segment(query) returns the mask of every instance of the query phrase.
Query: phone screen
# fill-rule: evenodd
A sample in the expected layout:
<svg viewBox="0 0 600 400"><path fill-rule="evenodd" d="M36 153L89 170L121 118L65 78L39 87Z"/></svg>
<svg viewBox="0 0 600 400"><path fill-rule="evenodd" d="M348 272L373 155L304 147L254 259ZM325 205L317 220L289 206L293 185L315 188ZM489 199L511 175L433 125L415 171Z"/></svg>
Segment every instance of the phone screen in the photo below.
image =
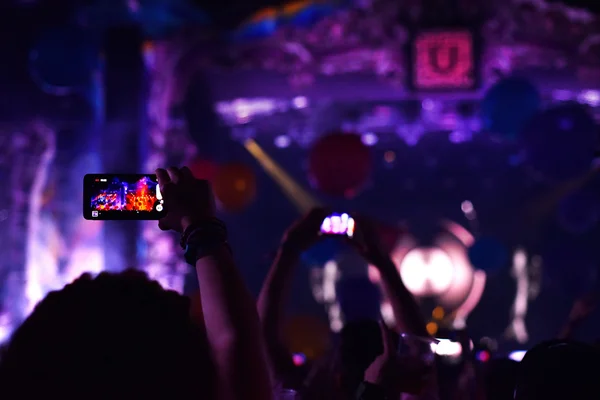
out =
<svg viewBox="0 0 600 400"><path fill-rule="evenodd" d="M325 218L322 223L320 230L322 234L331 235L345 235L349 237L353 237L355 230L355 223L354 219L344 212L343 214L333 214Z"/></svg>
<svg viewBox="0 0 600 400"><path fill-rule="evenodd" d="M84 177L83 212L84 218L90 220L156 220L165 216L166 212L156 175L150 174L89 174Z"/></svg>

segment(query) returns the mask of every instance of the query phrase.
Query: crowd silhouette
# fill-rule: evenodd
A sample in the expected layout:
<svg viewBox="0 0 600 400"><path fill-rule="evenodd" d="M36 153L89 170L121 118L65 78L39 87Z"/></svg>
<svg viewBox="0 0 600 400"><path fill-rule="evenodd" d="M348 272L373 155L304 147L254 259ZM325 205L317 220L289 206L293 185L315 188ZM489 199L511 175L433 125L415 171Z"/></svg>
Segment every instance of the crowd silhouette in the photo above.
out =
<svg viewBox="0 0 600 400"><path fill-rule="evenodd" d="M309 365L300 367L295 364L281 334L294 270L302 253L318 240L321 223L329 213L327 209L315 209L287 230L257 300L251 297L234 262L225 224L215 217L214 199L208 182L195 179L189 169L185 167L156 170L169 215L159 221L158 228L181 233L182 258L195 269L199 286L198 299L192 299L164 289L140 271L130 270L118 273L85 274L60 290L49 293L14 333L2 351L0 361L0 389L4 399L62 398L67 399L171 399L266 400L270 399L337 400L429 399L470 400L594 400L600 398L600 367L598 346L571 341L572 331L593 309L594 297L587 297L576 303L568 322L558 338L537 345L527 352L522 362L499 358L484 364L476 362L467 345L461 363L450 368L438 362L432 350L436 340L428 334L418 304L404 285L394 264L380 243L373 225L366 217L355 216L357 230L348 243L380 273L382 286L393 310L395 327L376 320L348 321L327 354ZM191 305L201 304L201 311Z"/></svg>

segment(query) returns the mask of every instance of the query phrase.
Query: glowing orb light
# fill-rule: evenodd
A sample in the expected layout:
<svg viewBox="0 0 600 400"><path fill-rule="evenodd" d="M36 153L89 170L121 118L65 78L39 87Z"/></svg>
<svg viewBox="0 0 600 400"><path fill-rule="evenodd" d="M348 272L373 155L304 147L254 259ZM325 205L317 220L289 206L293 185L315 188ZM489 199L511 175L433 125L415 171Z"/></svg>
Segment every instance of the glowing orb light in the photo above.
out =
<svg viewBox="0 0 600 400"><path fill-rule="evenodd" d="M400 273L403 281L408 289L414 294L418 296L437 295L443 294L452 285L455 269L451 259L447 253L438 248L415 248L408 252L400 264Z"/></svg>

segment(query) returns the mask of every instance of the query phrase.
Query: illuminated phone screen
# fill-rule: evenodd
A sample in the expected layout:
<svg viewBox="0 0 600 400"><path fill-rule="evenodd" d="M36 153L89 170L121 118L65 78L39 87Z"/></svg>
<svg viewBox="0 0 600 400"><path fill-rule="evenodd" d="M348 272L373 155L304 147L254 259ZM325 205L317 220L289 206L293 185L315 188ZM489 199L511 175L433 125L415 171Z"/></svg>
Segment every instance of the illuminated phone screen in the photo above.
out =
<svg viewBox="0 0 600 400"><path fill-rule="evenodd" d="M83 214L85 219L92 220L156 220L165 216L166 212L156 175L150 174L96 174L84 176Z"/></svg>
<svg viewBox="0 0 600 400"><path fill-rule="evenodd" d="M322 234L331 235L345 235L349 237L353 237L355 230L355 220L347 214L345 213L343 214L333 214L329 216L324 219L320 230Z"/></svg>

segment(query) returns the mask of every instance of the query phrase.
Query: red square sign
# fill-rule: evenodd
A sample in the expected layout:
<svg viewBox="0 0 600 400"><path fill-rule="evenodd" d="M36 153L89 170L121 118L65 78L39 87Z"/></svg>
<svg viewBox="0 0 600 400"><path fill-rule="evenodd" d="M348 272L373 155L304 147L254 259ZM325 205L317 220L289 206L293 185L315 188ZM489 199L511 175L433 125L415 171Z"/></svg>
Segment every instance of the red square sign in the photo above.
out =
<svg viewBox="0 0 600 400"><path fill-rule="evenodd" d="M413 78L413 86L417 89L473 89L476 83L475 72L475 59L473 37L470 31L435 31L421 33L414 39Z"/></svg>

